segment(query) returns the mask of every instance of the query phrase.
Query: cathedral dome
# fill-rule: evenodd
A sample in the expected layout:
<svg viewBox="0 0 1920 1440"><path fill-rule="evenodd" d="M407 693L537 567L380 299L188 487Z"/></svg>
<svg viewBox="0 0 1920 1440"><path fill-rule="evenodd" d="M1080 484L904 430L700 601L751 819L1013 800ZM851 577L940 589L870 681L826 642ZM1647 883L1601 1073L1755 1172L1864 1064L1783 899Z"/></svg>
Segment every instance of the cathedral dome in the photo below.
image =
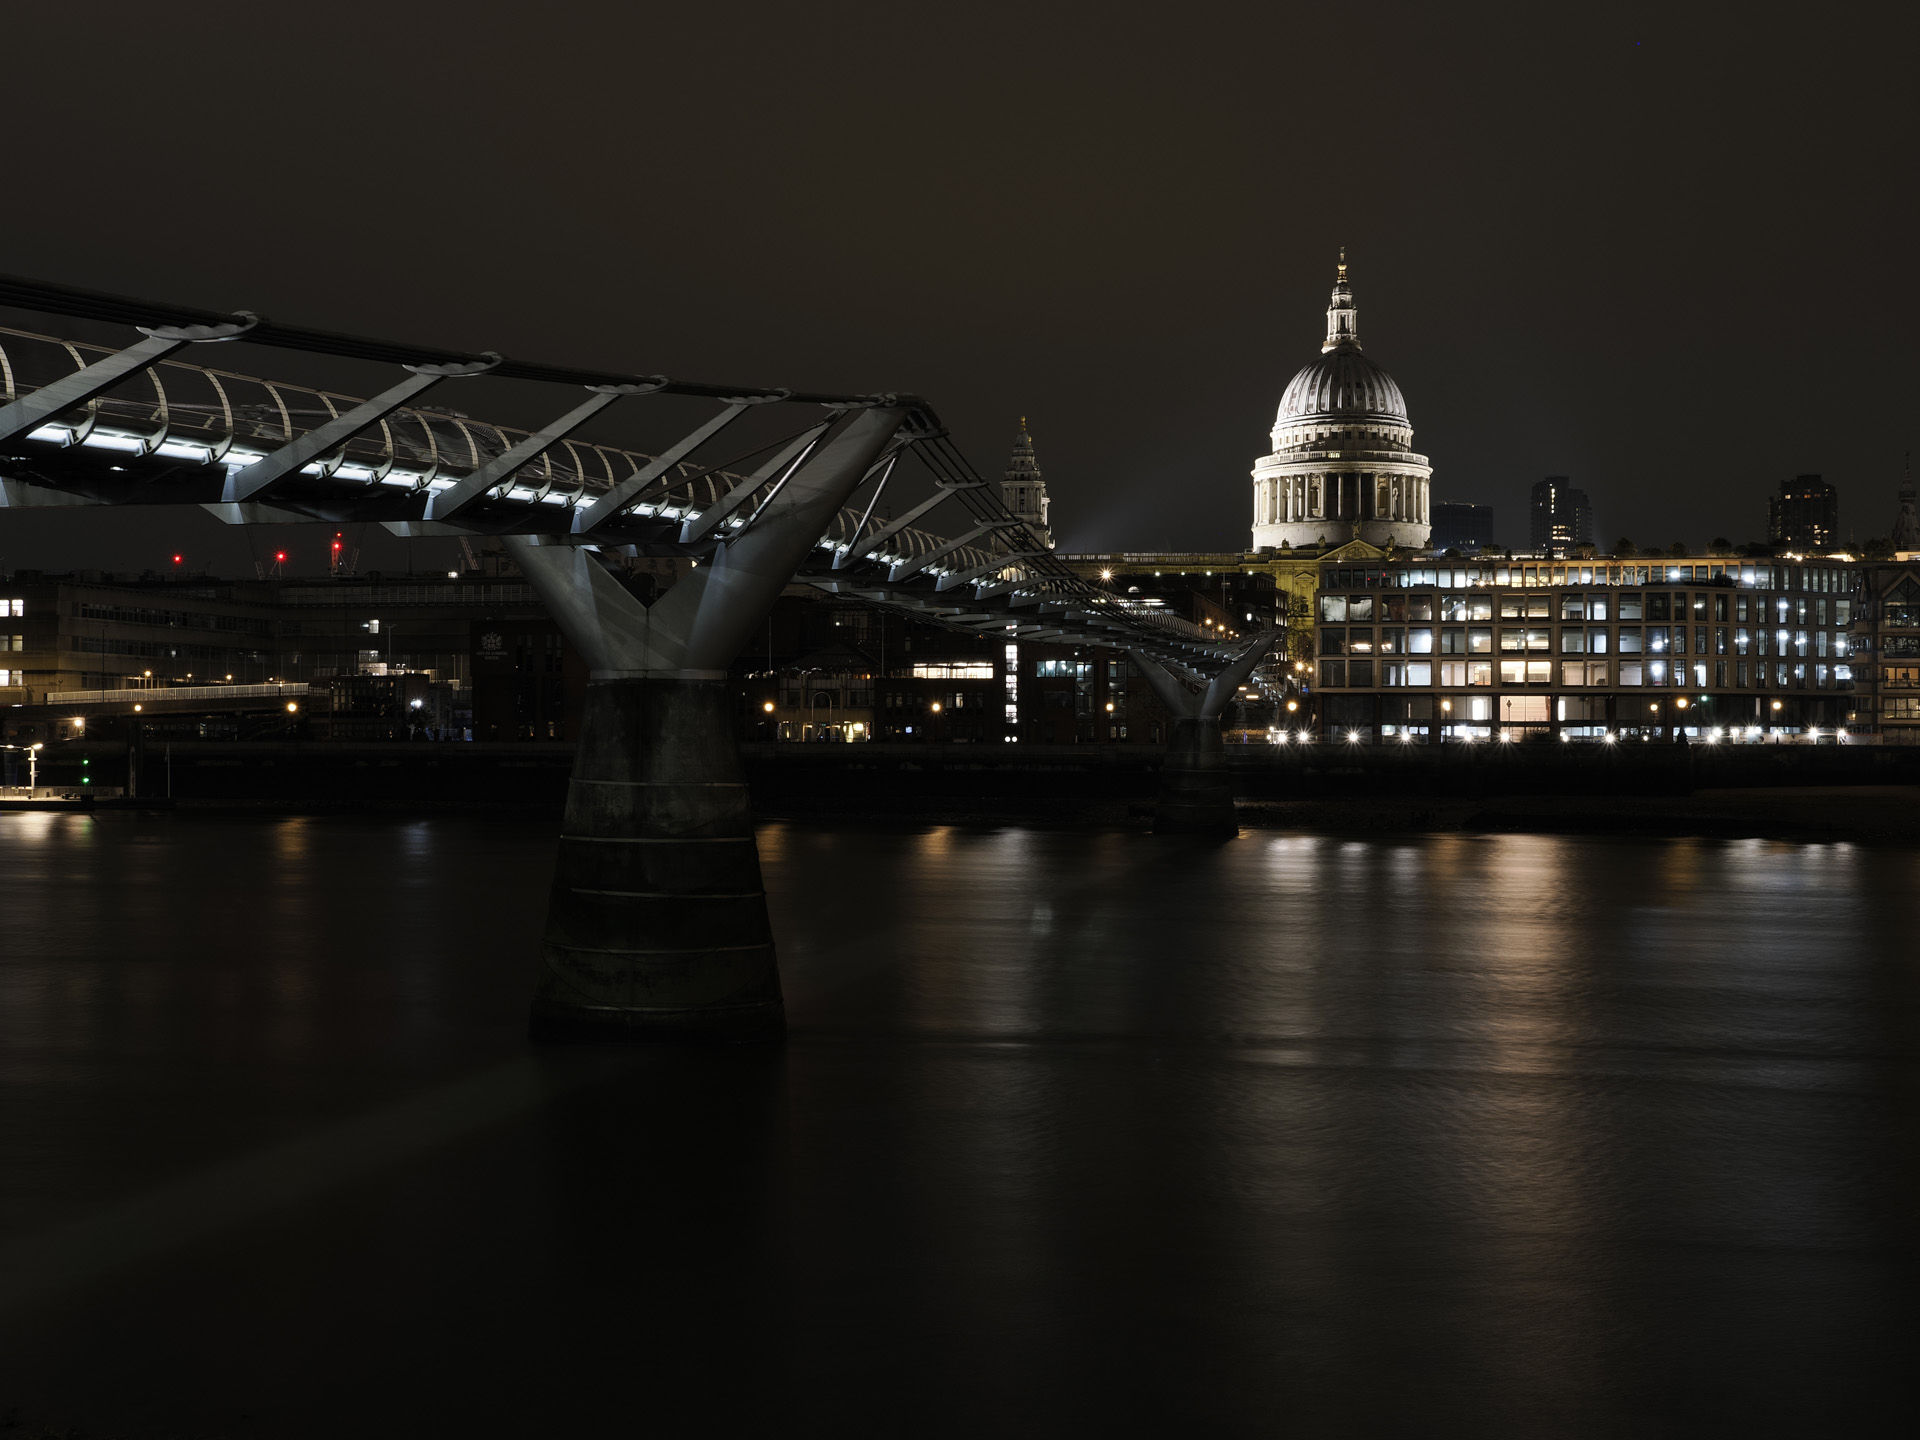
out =
<svg viewBox="0 0 1920 1440"><path fill-rule="evenodd" d="M1409 419L1405 401L1399 386L1385 370L1362 353L1355 344L1338 344L1300 370L1289 383L1279 405L1277 425L1317 416L1386 416L1405 422Z"/></svg>
<svg viewBox="0 0 1920 1440"><path fill-rule="evenodd" d="M1285 388L1271 436L1273 450L1254 465L1254 549L1324 547L1352 538L1379 547L1422 548L1430 539L1430 464L1412 449L1413 432L1403 392L1391 376L1363 353L1358 336L1357 314L1343 249L1327 314L1327 329L1320 356L1299 370Z"/></svg>

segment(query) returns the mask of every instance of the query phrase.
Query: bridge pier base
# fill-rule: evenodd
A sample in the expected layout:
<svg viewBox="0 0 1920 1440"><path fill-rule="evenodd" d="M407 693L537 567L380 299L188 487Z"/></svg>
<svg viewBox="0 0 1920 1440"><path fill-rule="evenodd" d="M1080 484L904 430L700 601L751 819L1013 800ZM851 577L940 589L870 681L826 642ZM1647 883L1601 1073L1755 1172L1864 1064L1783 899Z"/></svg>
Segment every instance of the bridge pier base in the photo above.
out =
<svg viewBox="0 0 1920 1440"><path fill-rule="evenodd" d="M720 680L617 679L590 684L564 824L531 1016L536 1037L629 1040L766 1041L784 1036L783 1004L743 771L734 740L728 689Z"/></svg>
<svg viewBox="0 0 1920 1440"><path fill-rule="evenodd" d="M1184 678L1136 648L1129 653L1169 714L1170 731L1155 810L1155 833L1204 833L1232 835L1238 831L1232 786L1217 722L1225 706L1280 637L1280 632L1270 630L1257 635L1240 655L1201 688L1193 688Z"/></svg>
<svg viewBox="0 0 1920 1440"><path fill-rule="evenodd" d="M1154 811L1154 833L1195 833L1234 834L1238 829L1232 784L1216 719L1173 718Z"/></svg>

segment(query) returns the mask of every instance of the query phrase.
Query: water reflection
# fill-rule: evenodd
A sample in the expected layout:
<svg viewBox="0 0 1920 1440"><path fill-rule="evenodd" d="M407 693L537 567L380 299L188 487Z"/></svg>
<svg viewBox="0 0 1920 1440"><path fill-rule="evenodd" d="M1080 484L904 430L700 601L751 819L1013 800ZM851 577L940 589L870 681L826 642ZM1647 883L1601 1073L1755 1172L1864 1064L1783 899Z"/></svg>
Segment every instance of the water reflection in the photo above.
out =
<svg viewBox="0 0 1920 1440"><path fill-rule="evenodd" d="M1908 924L1917 857L1861 847L1455 835L1363 841L1253 832L1224 844L1065 831L768 827L761 837L794 1034L788 1047L739 1051L532 1050L521 1033L553 842L548 831L501 823L0 816L13 873L0 960L0 1254L36 1256L39 1289L0 1314L10 1402L108 1432L148 1429L314 1435L456 1428L585 1433L631 1422L636 1392L657 1424L896 1432L1441 1434L1824 1433L1863 1427L1912 1345L1915 963Z"/></svg>

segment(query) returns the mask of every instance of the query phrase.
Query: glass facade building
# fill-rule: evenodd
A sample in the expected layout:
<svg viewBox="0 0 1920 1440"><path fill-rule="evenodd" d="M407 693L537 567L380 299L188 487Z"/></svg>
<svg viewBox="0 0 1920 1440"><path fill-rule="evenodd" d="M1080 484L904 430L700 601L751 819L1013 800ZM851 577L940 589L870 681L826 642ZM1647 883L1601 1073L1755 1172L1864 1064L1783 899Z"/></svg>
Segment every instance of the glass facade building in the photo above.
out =
<svg viewBox="0 0 1920 1440"><path fill-rule="evenodd" d="M1860 721L1856 697L1856 630L1865 631L1861 569L1835 560L1741 561L1704 557L1684 560L1346 563L1336 560L1323 567L1316 599L1313 720L1321 734L1354 739L1463 740L1544 736L1593 741L1680 733L1738 740L1843 728Z"/></svg>

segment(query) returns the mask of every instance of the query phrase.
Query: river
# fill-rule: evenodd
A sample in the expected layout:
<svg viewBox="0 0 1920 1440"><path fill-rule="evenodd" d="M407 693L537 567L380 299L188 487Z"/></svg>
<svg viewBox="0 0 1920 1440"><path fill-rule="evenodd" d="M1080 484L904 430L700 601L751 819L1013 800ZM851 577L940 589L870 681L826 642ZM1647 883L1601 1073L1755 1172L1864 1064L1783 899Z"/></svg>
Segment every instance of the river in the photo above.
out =
<svg viewBox="0 0 1920 1440"><path fill-rule="evenodd" d="M1445 835L1352 840L1256 831L1224 844L1091 830L767 826L760 835L793 1032L786 1046L736 1051L529 1046L522 1028L554 847L551 823L502 819L0 814L0 1410L90 1435L677 1434L775 1426L800 1434L1650 1435L1868 1433L1905 1390L1916 1342L1920 850L1834 844Z"/></svg>

